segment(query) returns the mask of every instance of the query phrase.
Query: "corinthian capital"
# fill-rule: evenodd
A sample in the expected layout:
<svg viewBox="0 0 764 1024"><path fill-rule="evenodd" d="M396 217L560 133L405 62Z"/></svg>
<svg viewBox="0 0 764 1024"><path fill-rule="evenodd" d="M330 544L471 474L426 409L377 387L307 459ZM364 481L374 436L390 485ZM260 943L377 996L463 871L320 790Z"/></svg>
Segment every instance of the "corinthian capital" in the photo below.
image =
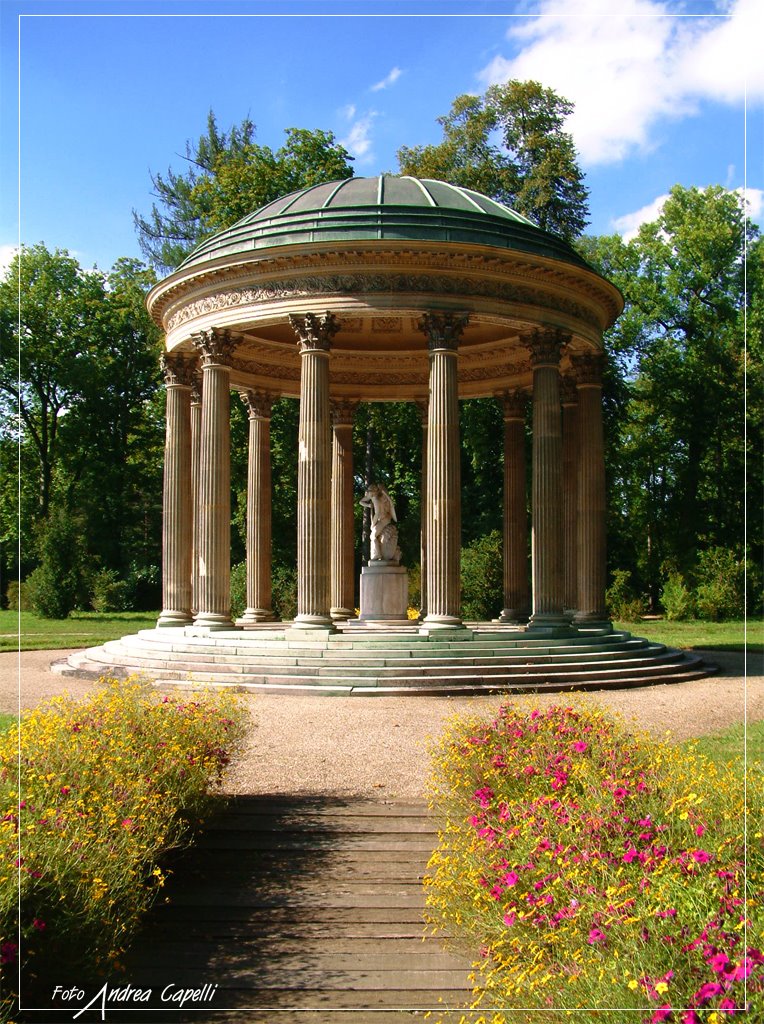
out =
<svg viewBox="0 0 764 1024"><path fill-rule="evenodd" d="M163 353L160 357L160 364L166 386L177 385L181 386L192 387L196 370L196 360L193 356L185 357L181 353L175 354Z"/></svg>
<svg viewBox="0 0 764 1024"><path fill-rule="evenodd" d="M535 369L542 366L559 366L561 351L562 347L570 342L570 335L556 328L538 328L530 333L526 342L530 351L532 367Z"/></svg>
<svg viewBox="0 0 764 1024"><path fill-rule="evenodd" d="M211 328L192 335L192 341L200 356L202 367L213 365L222 365L231 366L233 354L236 343L236 339L228 330L215 328Z"/></svg>
<svg viewBox="0 0 764 1024"><path fill-rule="evenodd" d="M577 385L601 386L604 361L604 354L600 352L589 352L571 356L571 362L574 370Z"/></svg>
<svg viewBox="0 0 764 1024"><path fill-rule="evenodd" d="M439 313L425 313L418 322L417 328L428 337L428 349L432 351L440 349L456 352L461 335L469 320L469 314L465 313L443 312Z"/></svg>
<svg viewBox="0 0 764 1024"><path fill-rule="evenodd" d="M332 399L330 403L330 410L333 427L349 426L353 425L358 403L347 399Z"/></svg>
<svg viewBox="0 0 764 1024"><path fill-rule="evenodd" d="M340 330L339 324L334 314L328 311L321 315L308 313L303 316L289 315L289 322L297 336L300 354L309 351L329 351L332 337Z"/></svg>
<svg viewBox="0 0 764 1024"><path fill-rule="evenodd" d="M524 420L527 405L528 397L527 393L522 389L505 390L496 396L502 409L503 418L505 421L516 420Z"/></svg>
<svg viewBox="0 0 764 1024"><path fill-rule="evenodd" d="M270 392L263 391L248 390L240 393L240 398L247 410L249 419L270 419L274 397Z"/></svg>

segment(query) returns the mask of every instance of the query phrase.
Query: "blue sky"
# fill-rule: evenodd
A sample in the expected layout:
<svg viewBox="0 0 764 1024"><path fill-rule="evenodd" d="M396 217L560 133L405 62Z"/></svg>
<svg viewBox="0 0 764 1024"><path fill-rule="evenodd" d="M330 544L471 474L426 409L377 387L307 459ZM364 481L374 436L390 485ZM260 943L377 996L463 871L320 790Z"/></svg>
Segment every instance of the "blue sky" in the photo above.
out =
<svg viewBox="0 0 764 1024"><path fill-rule="evenodd" d="M354 156L357 175L397 170L396 149L440 140L436 118L447 112L454 97L511 78L536 78L576 104L570 124L590 191L591 233L627 232L652 215L672 184L747 188L751 214L761 224L764 183L764 4L757 0L663 3L647 0L539 0L523 3L465 0L249 2L245 0L152 0L125 2L118 0L0 0L1 59L0 260L7 260L18 240L69 249L84 266L110 267L119 256L139 256L131 210L148 213L152 201L149 171L182 170L185 141L203 133L210 108L224 129L248 116L257 124L257 141L278 148L288 126L332 130Z"/></svg>

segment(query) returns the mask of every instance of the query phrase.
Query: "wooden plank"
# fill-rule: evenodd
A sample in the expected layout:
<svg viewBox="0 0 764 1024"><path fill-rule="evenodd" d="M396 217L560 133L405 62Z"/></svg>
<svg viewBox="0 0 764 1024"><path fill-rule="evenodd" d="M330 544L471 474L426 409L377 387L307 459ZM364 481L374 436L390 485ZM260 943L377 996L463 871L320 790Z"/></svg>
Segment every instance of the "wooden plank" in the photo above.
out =
<svg viewBox="0 0 764 1024"><path fill-rule="evenodd" d="M230 812L225 815L211 820L205 827L205 831L251 830L263 833L279 832L285 834L307 833L325 835L356 833L368 834L385 833L423 834L437 837L437 828L432 819L425 816L412 816L388 815L368 816L346 814L342 817L331 815L318 816L311 813L306 815L298 813L288 815Z"/></svg>
<svg viewBox="0 0 764 1024"><path fill-rule="evenodd" d="M254 833L235 833L219 831L202 834L196 845L199 850L247 850L251 851L270 850L298 851L314 849L323 853L334 850L366 850L370 852L391 853L407 851L416 851L430 855L434 845L426 838L404 834L372 836L361 833L354 835L337 834L333 836L297 833L292 836L281 836L277 833L262 835Z"/></svg>

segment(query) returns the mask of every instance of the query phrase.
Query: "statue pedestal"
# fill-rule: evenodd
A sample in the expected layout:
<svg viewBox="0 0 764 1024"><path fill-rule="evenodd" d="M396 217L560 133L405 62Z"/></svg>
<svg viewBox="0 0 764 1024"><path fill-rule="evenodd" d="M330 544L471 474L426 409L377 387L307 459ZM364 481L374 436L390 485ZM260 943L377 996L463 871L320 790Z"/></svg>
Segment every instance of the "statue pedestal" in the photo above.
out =
<svg viewBox="0 0 764 1024"><path fill-rule="evenodd" d="M376 560L361 569L360 592L360 621L408 622L407 612L408 608L408 574L406 568L395 563L382 560Z"/></svg>

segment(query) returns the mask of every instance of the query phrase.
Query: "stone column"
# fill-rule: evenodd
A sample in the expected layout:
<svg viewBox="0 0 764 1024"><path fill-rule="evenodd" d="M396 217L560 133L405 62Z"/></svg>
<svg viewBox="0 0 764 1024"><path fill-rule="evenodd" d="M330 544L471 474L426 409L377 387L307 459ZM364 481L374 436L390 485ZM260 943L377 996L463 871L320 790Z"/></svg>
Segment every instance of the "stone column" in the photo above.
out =
<svg viewBox="0 0 764 1024"><path fill-rule="evenodd" d="M191 622L191 526L192 520L191 471L190 400L194 361L179 355L165 354L160 358L166 386L166 431L163 496L163 573L163 609L157 622L158 627L183 626Z"/></svg>
<svg viewBox="0 0 764 1024"><path fill-rule="evenodd" d="M212 629L229 629L233 627L230 614L230 368L235 341L227 331L213 328L193 335L193 341L200 355L202 371L202 403L200 443L198 530L198 563L199 585L198 608L194 624Z"/></svg>
<svg viewBox="0 0 764 1024"><path fill-rule="evenodd" d="M298 471L298 504L297 515L298 537L298 606L294 626L304 629L331 627L331 452L329 382L329 354L331 338L339 328L334 315L328 312L321 316L311 313L301 316L289 316L289 322L297 334L301 363Z"/></svg>
<svg viewBox="0 0 764 1024"><path fill-rule="evenodd" d="M191 573L192 599L192 613L195 617L199 607L198 600L200 586L199 582L198 561L199 507L199 478L201 434L201 377L197 366L191 389L191 403L190 407L191 429L191 477L192 499L192 550Z"/></svg>
<svg viewBox="0 0 764 1024"><path fill-rule="evenodd" d="M331 524L331 599L330 614L333 621L341 621L355 616L354 544L353 464L352 431L357 403L343 400L331 401L331 415L333 436L332 447Z"/></svg>
<svg viewBox="0 0 764 1024"><path fill-rule="evenodd" d="M575 378L565 376L561 381L563 481L563 552L564 592L563 607L567 617L572 618L577 607L578 595L577 589L578 509L578 458L577 391Z"/></svg>
<svg viewBox="0 0 764 1024"><path fill-rule="evenodd" d="M467 314L432 313L423 315L418 327L427 335L430 361L426 499L427 541L426 567L427 583L427 613L423 625L433 627L461 626L460 583L461 508L460 483L460 456L457 357L458 343L468 319Z"/></svg>
<svg viewBox="0 0 764 1024"><path fill-rule="evenodd" d="M605 606L606 570L606 515L604 446L601 396L603 357L601 353L591 353L573 357L578 394L579 461L578 466L578 598L574 623L578 625L610 625Z"/></svg>
<svg viewBox="0 0 764 1024"><path fill-rule="evenodd" d="M272 536L271 497L270 420L274 396L266 392L248 390L240 395L249 415L249 433L247 501L246 576L246 595L247 607L237 625L243 625L273 620L271 581L271 540Z"/></svg>
<svg viewBox="0 0 764 1024"><path fill-rule="evenodd" d="M528 530L526 492L525 415L528 397L522 390L506 391L499 398L502 408L504 424L503 547L503 574L504 606L499 617L502 622L518 624L527 622L530 612L530 595L528 561Z"/></svg>
<svg viewBox="0 0 764 1024"><path fill-rule="evenodd" d="M558 629L567 625L569 620L563 615L564 592L563 559L562 467L561 415L559 373L560 349L567 337L557 330L540 329L533 332L530 342L533 379L532 559L533 593L533 611L528 628Z"/></svg>
<svg viewBox="0 0 764 1024"><path fill-rule="evenodd" d="M422 432L421 459L420 528L420 618L425 619L428 606L427 599L427 464L429 402L426 397L415 401L420 413Z"/></svg>

